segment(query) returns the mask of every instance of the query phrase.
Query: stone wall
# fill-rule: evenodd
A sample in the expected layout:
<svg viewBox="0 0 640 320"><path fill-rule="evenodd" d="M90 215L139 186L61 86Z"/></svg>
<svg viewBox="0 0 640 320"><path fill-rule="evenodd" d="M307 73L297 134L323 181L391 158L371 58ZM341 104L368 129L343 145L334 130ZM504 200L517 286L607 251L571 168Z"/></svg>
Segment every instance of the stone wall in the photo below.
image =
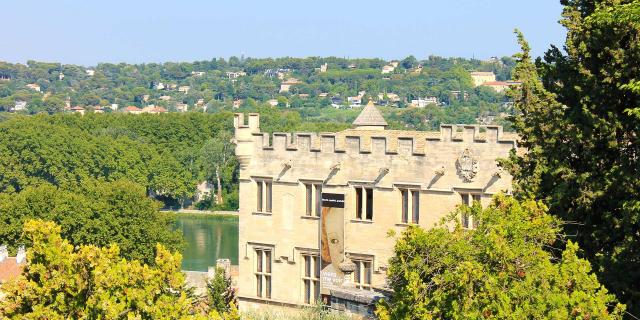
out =
<svg viewBox="0 0 640 320"><path fill-rule="evenodd" d="M236 153L240 162L240 209L239 296L246 306L254 306L268 300L256 297L254 248L264 247L273 250L272 297L268 302L283 305L303 305L302 254L319 253L319 218L306 215L306 196L304 183L318 183L323 185L323 192L345 193L345 251L355 257L373 259L373 287L384 288L387 261L392 255L396 238L387 236L391 229L398 236L408 224L402 222L401 189L409 188L420 193L420 226L428 229L461 203L461 193L478 194L483 205L488 204L492 195L498 192L511 193L511 177L497 167L496 158L507 158L510 150L517 148L516 136L502 132L500 126L454 125L443 125L439 132L351 129L334 133L275 133L271 135L259 131L259 114L250 114L246 125L242 113L235 116ZM355 219L355 186L373 188L373 217L372 221ZM257 212L257 183L260 179L272 182L272 212Z"/></svg>

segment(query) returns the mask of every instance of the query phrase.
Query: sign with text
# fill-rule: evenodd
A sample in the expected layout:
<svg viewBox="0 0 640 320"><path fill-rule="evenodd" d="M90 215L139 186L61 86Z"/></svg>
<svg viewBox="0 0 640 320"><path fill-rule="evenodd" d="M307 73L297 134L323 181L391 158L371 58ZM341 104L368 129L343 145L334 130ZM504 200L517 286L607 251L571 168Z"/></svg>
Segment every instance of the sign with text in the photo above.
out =
<svg viewBox="0 0 640 320"><path fill-rule="evenodd" d="M321 288L322 294L328 294L327 286L334 286L342 284L344 277L343 273L339 270L338 265L344 260L344 217L345 195L333 193L322 193L321 233L321 272L320 276Z"/></svg>

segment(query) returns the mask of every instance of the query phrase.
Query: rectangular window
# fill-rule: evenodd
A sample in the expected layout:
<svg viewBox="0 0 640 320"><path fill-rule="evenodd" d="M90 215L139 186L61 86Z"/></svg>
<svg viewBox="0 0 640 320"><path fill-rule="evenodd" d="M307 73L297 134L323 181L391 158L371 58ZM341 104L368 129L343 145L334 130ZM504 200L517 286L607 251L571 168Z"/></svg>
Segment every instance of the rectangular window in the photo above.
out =
<svg viewBox="0 0 640 320"><path fill-rule="evenodd" d="M310 184L305 184L306 198L306 213L307 217L312 215L313 205L313 186Z"/></svg>
<svg viewBox="0 0 640 320"><path fill-rule="evenodd" d="M356 218L358 219L362 219L362 188L358 187L355 188L356 192Z"/></svg>
<svg viewBox="0 0 640 320"><path fill-rule="evenodd" d="M411 223L418 224L419 222L419 216L420 194L419 190L400 189L401 193L401 205L402 215L401 217L402 223L409 223L409 219L411 219Z"/></svg>
<svg viewBox="0 0 640 320"><path fill-rule="evenodd" d="M307 304L311 304L319 299L320 287L319 275L320 273L320 261L319 256L310 254L303 254L304 266L304 270L302 278L303 284L303 288L304 302Z"/></svg>
<svg viewBox="0 0 640 320"><path fill-rule="evenodd" d="M270 249L255 249L256 259L256 269L255 273L256 281L256 297L262 297L267 299L271 299L271 286L272 252Z"/></svg>
<svg viewBox="0 0 640 320"><path fill-rule="evenodd" d="M256 183L257 188L256 199L257 200L256 207L257 212L272 212L272 182L265 180L257 180Z"/></svg>
<svg viewBox="0 0 640 320"><path fill-rule="evenodd" d="M419 212L420 192L417 190L411 191L412 195L412 221L415 225L419 223Z"/></svg>
<svg viewBox="0 0 640 320"><path fill-rule="evenodd" d="M320 184L316 184L314 185L315 189L315 216L319 217L321 215L322 207L322 185Z"/></svg>
<svg viewBox="0 0 640 320"><path fill-rule="evenodd" d="M372 220L373 218L373 189L366 188L366 219L368 220Z"/></svg>
<svg viewBox="0 0 640 320"><path fill-rule="evenodd" d="M305 184L306 198L306 216L315 216L319 217L321 213L322 207L322 184Z"/></svg>
<svg viewBox="0 0 640 320"><path fill-rule="evenodd" d="M406 190L401 190L402 204L402 223L408 223L409 215L409 203L408 205L409 199L409 191L405 189Z"/></svg>
<svg viewBox="0 0 640 320"><path fill-rule="evenodd" d="M371 259L352 259L356 267L354 274L354 282L357 288L367 290L371 290L372 272L372 267L373 263Z"/></svg>
<svg viewBox="0 0 640 320"><path fill-rule="evenodd" d="M355 187L356 195L356 219L361 220L365 219L368 220L373 220L373 188Z"/></svg>
<svg viewBox="0 0 640 320"><path fill-rule="evenodd" d="M462 205L468 206L472 206L476 202L480 203L481 199L481 195L479 194L461 193L461 201ZM461 217L461 221L463 228L467 228L469 229L473 228L477 228L479 221L472 216L465 212Z"/></svg>
<svg viewBox="0 0 640 320"><path fill-rule="evenodd" d="M265 181L266 195L266 207L265 211L268 212L272 212L272 182L268 181Z"/></svg>
<svg viewBox="0 0 640 320"><path fill-rule="evenodd" d="M263 206L262 202L263 196L263 182L261 181L257 181L257 193L256 197L257 201L256 211L258 212L262 212Z"/></svg>

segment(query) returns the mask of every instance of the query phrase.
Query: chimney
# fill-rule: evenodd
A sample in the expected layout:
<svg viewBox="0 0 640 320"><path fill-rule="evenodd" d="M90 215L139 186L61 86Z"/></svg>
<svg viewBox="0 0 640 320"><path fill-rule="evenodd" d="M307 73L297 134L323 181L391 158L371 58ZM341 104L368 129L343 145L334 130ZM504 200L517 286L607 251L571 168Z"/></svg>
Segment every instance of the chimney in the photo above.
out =
<svg viewBox="0 0 640 320"><path fill-rule="evenodd" d="M0 245L0 262L4 261L8 256L8 250L6 245L2 245L1 247Z"/></svg>
<svg viewBox="0 0 640 320"><path fill-rule="evenodd" d="M24 245L19 247L16 256L16 263L18 264L22 264L26 259L26 253Z"/></svg>

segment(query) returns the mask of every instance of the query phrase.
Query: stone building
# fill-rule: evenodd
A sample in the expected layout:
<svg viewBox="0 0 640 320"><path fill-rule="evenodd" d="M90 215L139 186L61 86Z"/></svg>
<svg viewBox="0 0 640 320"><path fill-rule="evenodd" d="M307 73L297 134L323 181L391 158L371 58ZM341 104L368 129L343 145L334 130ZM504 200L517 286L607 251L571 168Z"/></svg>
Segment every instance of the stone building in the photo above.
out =
<svg viewBox="0 0 640 320"><path fill-rule="evenodd" d="M320 297L326 302L339 302L340 307L350 304L344 299L371 303L377 292L386 290L385 274L396 238L387 236L391 229L398 235L408 226L414 223L428 229L460 204L471 204L474 200L486 205L493 194L500 192L510 193L512 178L497 166L496 158L506 158L511 150L517 147L515 135L506 133L498 126L458 125L442 125L439 132L386 130L387 124L378 110L370 102L354 122L354 128L334 133L260 133L259 114L249 114L247 124L242 113L234 115L236 154L240 164L239 277L238 281L240 308L244 310L266 306L292 307L310 304ZM461 223L471 229L474 223L469 216Z"/></svg>

